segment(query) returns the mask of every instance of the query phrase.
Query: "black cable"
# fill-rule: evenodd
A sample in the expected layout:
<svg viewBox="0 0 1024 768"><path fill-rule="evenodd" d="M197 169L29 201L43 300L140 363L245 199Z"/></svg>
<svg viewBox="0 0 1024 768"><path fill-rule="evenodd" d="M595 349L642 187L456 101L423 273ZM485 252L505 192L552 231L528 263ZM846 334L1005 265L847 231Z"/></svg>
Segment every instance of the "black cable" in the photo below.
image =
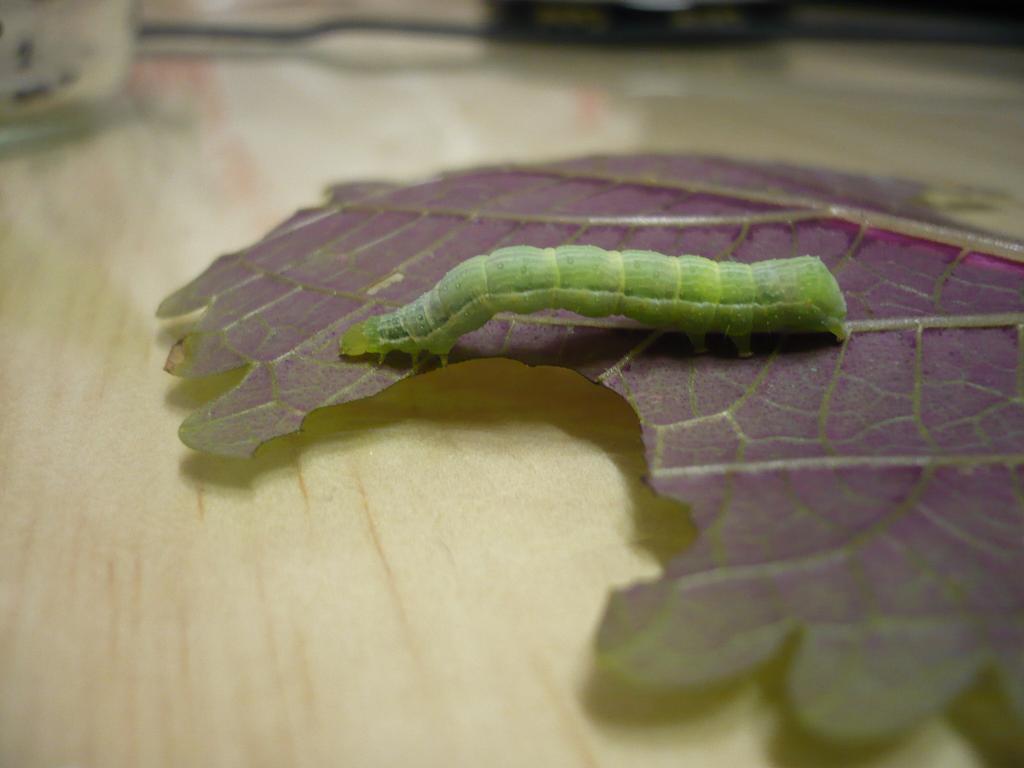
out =
<svg viewBox="0 0 1024 768"><path fill-rule="evenodd" d="M290 44L307 42L331 34L371 32L480 39L501 42L608 45L618 46L753 42L788 39L851 41L881 41L1024 46L1024 26L1019 21L948 17L926 14L902 17L859 15L803 17L798 13L783 13L778 9L762 14L755 5L752 11L724 21L693 16L693 23L685 28L663 23L658 14L642 13L628 16L625 23L614 23L601 28L543 25L517 11L493 16L490 21L480 24L365 18L330 18L300 25L254 24L216 24L201 22L144 22L138 32L143 39L192 39Z"/></svg>
<svg viewBox="0 0 1024 768"><path fill-rule="evenodd" d="M488 35L488 28L481 25L376 19L335 18L322 20L302 25L218 24L183 22L144 22L139 29L139 35L144 38L189 38L290 43L304 42L334 33L378 32L414 35L470 37L480 37Z"/></svg>

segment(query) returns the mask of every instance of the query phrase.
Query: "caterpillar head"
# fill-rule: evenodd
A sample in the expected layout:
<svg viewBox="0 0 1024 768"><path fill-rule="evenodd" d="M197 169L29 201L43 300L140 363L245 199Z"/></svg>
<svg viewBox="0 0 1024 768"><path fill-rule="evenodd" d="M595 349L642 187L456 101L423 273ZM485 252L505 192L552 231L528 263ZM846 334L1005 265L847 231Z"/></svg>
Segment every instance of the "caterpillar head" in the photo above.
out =
<svg viewBox="0 0 1024 768"><path fill-rule="evenodd" d="M847 335L845 324L847 309L845 299L833 274L818 257L805 257L803 259L813 260L815 268L812 273L814 276L807 287L809 299L816 310L818 327L809 330L823 330L833 333L838 340L842 341Z"/></svg>
<svg viewBox="0 0 1024 768"><path fill-rule="evenodd" d="M829 289L821 294L817 299L818 308L827 319L825 325L828 331L834 334L837 340L841 341L845 339L847 335L845 324L847 309L845 299L834 278L829 272L828 277Z"/></svg>
<svg viewBox="0 0 1024 768"><path fill-rule="evenodd" d="M376 350L371 341L367 336L364 323L359 323L347 329L342 338L340 344L341 354L349 356L360 356Z"/></svg>

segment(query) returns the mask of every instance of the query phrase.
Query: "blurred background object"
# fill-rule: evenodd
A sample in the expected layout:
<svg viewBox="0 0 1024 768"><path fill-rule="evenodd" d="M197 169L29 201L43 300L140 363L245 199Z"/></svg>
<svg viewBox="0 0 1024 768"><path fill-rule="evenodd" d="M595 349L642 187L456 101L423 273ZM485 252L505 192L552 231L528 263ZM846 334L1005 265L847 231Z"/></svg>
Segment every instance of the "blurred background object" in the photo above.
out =
<svg viewBox="0 0 1024 768"><path fill-rule="evenodd" d="M93 108L104 103L117 92L126 77L134 48L135 30L135 0L1 0L0 5L0 145L19 138L64 131Z"/></svg>
<svg viewBox="0 0 1024 768"><path fill-rule="evenodd" d="M1 0L0 5L0 148L20 140L46 138L96 124L111 115L97 108L108 104L125 80L139 35L143 38L142 54L190 50L203 41L227 46L221 53L230 53L239 44L267 45L297 43L344 32L377 32L424 36L465 37L494 41L566 44L686 46L794 39L862 41L887 40L907 42L1013 46L1024 45L1024 26L1012 4L993 0L880 3L857 0L842 2L755 0L451 0L447 2L344 0L313 2L283 2L279 0L148 0L137 22L137 0Z"/></svg>
<svg viewBox="0 0 1024 768"><path fill-rule="evenodd" d="M1024 43L1024 27L1013 3L985 0L970 2L947 0L893 2L797 0L489 0L456 0L450 3L349 2L293 3L274 2L168 3L146 3L152 12L142 30L144 35L158 37L199 37L296 41L336 32L390 31L411 34L465 35L505 41L616 44L672 44L756 41L779 39L885 40L919 42L1018 45ZM201 11L202 18L180 16L183 5Z"/></svg>

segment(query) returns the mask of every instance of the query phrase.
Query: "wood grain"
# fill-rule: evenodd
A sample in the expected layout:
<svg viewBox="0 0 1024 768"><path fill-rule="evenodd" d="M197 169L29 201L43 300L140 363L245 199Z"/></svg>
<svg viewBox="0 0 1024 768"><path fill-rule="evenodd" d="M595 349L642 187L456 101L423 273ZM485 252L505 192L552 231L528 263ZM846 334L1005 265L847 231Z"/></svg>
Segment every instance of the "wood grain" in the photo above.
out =
<svg viewBox="0 0 1024 768"><path fill-rule="evenodd" d="M1021 55L993 52L941 56L927 49L794 46L671 53L489 50L472 44L353 40L290 58L159 57L140 60L125 96L98 133L0 158L0 709L0 766L597 766L820 765L849 759L868 766L977 766L984 755L957 727L938 719L893 745L865 753L828 749L803 738L778 705L778 670L719 694L652 699L618 690L591 675L590 642L607 593L614 586L657 573L659 559L692 536L683 508L655 498L645 489L638 426L624 402L568 372L486 360L431 373L366 401L314 416L307 436L277 441L252 461L227 461L191 453L175 438L176 427L190 407L231 381L175 382L160 369L175 332L152 318L157 301L220 253L252 240L334 180L416 177L459 165L639 149L720 152L922 177L974 223L1021 234L1024 176L1011 159L1018 150ZM524 113L544 114L543 125L522 124ZM962 183L991 187L992 193L965 192Z"/></svg>

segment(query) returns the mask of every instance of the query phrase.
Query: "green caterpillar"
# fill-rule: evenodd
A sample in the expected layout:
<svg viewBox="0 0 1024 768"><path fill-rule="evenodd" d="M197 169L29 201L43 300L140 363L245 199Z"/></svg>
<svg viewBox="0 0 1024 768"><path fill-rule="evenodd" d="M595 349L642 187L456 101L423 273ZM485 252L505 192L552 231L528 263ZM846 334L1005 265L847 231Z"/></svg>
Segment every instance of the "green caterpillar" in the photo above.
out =
<svg viewBox="0 0 1024 768"><path fill-rule="evenodd" d="M443 362L460 336L478 328L499 312L529 313L548 308L562 308L590 317L623 315L651 327L679 330L687 335L696 351L705 351L705 333L718 332L730 337L742 357L749 355L751 332L828 332L844 340L845 301L832 274L817 256L805 256L752 263L718 262L694 255L668 256L647 250L608 251L595 246L568 245L555 248L512 246L468 259L445 274L438 284L412 302L388 314L374 316L347 329L340 343L341 354L353 356L397 350L415 355L423 351L441 356Z"/></svg>

